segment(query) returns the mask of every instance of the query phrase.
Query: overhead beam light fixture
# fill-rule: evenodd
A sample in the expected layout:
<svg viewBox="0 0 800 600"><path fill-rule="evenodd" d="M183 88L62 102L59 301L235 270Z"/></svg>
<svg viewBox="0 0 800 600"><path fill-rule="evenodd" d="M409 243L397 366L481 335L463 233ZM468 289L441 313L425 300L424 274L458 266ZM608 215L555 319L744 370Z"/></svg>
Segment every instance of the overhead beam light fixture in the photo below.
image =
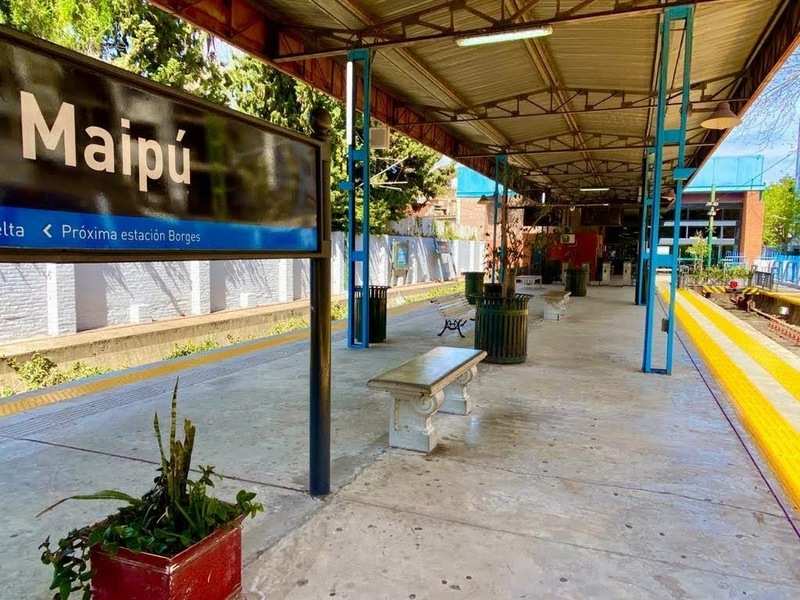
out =
<svg viewBox="0 0 800 600"><path fill-rule="evenodd" d="M606 187L586 187L584 188L580 188L581 193L582 192L605 192L610 191L610 188Z"/></svg>
<svg viewBox="0 0 800 600"><path fill-rule="evenodd" d="M549 25L544 25L530 28L498 33L480 34L472 36L458 38L455 40L457 45L461 47L466 47L491 44L543 37L552 35L554 29Z"/></svg>
<svg viewBox="0 0 800 600"><path fill-rule="evenodd" d="M733 112L729 102L723 101L718 104L709 118L705 119L701 124L702 127L708 129L722 130L734 128L741 123L741 118Z"/></svg>

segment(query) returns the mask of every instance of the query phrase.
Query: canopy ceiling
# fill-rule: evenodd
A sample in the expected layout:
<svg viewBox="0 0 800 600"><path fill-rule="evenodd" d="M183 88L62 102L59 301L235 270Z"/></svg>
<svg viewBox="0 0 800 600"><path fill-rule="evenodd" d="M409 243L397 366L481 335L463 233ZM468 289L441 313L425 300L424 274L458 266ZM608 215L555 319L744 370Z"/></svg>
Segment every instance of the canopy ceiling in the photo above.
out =
<svg viewBox="0 0 800 600"><path fill-rule="evenodd" d="M518 169L528 174L531 189L550 188L558 201L583 199L579 187L609 187L606 202L638 203L643 155L653 136L660 24L665 6L695 5L691 104L687 133L689 163L699 167L725 134L700 128L706 110L726 98L740 115L800 40L800 2L793 0L151 0L155 3L341 100L344 92L344 54L350 47L373 47L373 117L488 175L493 175L493 155L504 152ZM552 24L553 35L542 38L471 47L459 47L454 40L465 33L510 31L532 25ZM670 87L675 93L667 117L667 127L678 127L678 91L682 85L679 51L671 52ZM671 31L673 48L682 48L684 31ZM665 161L674 161L678 150L667 149Z"/></svg>

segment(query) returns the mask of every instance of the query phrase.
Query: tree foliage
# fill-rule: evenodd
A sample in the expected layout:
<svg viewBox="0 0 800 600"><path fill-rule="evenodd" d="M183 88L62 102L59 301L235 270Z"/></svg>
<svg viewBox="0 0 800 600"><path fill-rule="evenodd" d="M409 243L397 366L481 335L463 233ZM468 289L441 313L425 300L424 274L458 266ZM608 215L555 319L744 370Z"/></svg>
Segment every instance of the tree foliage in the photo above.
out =
<svg viewBox="0 0 800 600"><path fill-rule="evenodd" d="M108 61L140 75L237 109L280 126L311 134L311 112L321 106L331 114L333 128L331 132L332 156L331 182L333 228L344 230L347 224L347 196L337 188L346 178L347 159L344 138L344 109L340 103L249 56L234 51L230 60L223 64L216 49L222 44L208 34L142 0L0 0L0 22L74 50ZM434 197L445 187L452 174L452 168L438 168L439 154L400 134L393 134L390 150L375 154L373 165L370 231L378 233L388 233L391 222L402 217L413 202ZM360 228L361 201L359 196L357 224Z"/></svg>
<svg viewBox="0 0 800 600"><path fill-rule="evenodd" d="M790 240L800 235L800 197L794 179L790 177L784 177L779 181L767 187L763 195L765 212L764 225L764 244L770 247L782 248L786 246Z"/></svg>

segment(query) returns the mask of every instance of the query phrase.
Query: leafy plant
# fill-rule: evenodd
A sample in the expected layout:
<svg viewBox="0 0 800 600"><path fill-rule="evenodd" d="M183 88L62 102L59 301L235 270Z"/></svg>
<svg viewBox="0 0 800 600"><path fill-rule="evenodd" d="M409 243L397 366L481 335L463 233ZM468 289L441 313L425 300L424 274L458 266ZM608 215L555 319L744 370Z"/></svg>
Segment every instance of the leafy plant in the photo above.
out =
<svg viewBox="0 0 800 600"><path fill-rule="evenodd" d="M207 351L218 348L219 344L212 338L207 338L201 342L189 341L182 344L175 344L172 351L164 357L167 360L191 355L197 353Z"/></svg>
<svg viewBox="0 0 800 600"><path fill-rule="evenodd" d="M525 255L525 247L521 237L514 226L505 226L505 237L506 242L505 250L499 245L493 248L487 245L485 257L485 268L489 273L495 268L499 274L504 267L504 279L501 283L503 287L503 296L509 298L514 296L516 270Z"/></svg>
<svg viewBox="0 0 800 600"><path fill-rule="evenodd" d="M342 302L338 302L331 305L331 320L333 321L340 320L346 318L347 314L347 305Z"/></svg>
<svg viewBox="0 0 800 600"><path fill-rule="evenodd" d="M97 545L105 552L114 553L120 548L170 557L200 541L218 529L231 523L241 517L253 517L264 508L260 503L254 502L255 493L239 490L234 502L225 502L208 495L215 476L214 466L199 466L200 477L196 480L189 479L192 454L195 442L196 428L189 419L183 420L184 440L177 439L177 380L172 395L170 429L166 454L158 416L154 417L153 427L159 450L161 461L153 488L139 498L116 490L104 490L94 494L73 496L61 500L42 511L41 515L69 500L110 500L126 503L117 512L99 523L72 531L53 546L48 538L40 545L42 562L53 567L53 578L50 589L55 591L54 600L67 600L73 592L81 592L83 600L91 599L90 550Z"/></svg>
<svg viewBox="0 0 800 600"><path fill-rule="evenodd" d="M61 384L88 377L107 373L108 369L100 367L87 365L79 361L66 368L60 368L53 360L37 352L32 355L31 359L20 364L13 358L6 359L7 364L15 371L25 384L28 391Z"/></svg>

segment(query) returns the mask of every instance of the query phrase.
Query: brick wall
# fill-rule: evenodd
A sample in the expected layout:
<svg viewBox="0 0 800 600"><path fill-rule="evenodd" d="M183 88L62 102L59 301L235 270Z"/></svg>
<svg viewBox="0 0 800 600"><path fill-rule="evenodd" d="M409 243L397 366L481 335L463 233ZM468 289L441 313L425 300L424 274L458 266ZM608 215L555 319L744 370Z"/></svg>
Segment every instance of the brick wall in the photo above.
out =
<svg viewBox="0 0 800 600"><path fill-rule="evenodd" d="M740 232L741 237L740 242L740 253L744 255L747 260L748 264L761 257L763 246L764 210L763 201L761 197L761 192L755 191L748 191L745 196L742 208L742 220Z"/></svg>

